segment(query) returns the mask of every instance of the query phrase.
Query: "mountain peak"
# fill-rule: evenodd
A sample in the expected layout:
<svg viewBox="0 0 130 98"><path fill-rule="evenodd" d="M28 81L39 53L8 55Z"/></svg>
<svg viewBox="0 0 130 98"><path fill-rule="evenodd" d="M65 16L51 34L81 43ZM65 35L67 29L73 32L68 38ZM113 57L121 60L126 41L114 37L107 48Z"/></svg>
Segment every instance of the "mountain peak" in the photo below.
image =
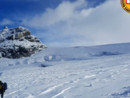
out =
<svg viewBox="0 0 130 98"><path fill-rule="evenodd" d="M38 38L30 34L32 33L27 29L23 27L20 26L15 28L11 28L11 29L5 26L3 30L1 31L0 32L0 52L2 56L2 57L13 58L17 58L31 56L31 54L33 54L37 51L39 51L46 47Z"/></svg>
<svg viewBox="0 0 130 98"><path fill-rule="evenodd" d="M7 25L6 27L5 25L4 29L8 29Z"/></svg>

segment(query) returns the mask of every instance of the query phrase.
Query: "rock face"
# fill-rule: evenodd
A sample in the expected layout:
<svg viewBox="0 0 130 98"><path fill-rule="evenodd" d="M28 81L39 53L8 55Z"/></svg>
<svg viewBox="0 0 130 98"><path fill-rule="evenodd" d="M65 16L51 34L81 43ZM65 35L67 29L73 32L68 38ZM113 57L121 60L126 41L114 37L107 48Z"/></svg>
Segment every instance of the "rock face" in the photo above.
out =
<svg viewBox="0 0 130 98"><path fill-rule="evenodd" d="M47 47L43 44L41 42L38 38L30 34L32 33L27 29L22 27L18 27L13 29L8 29L10 28L6 27L1 31L0 32L0 57L13 58L17 58L26 57L30 56L36 52L41 50L45 48Z"/></svg>

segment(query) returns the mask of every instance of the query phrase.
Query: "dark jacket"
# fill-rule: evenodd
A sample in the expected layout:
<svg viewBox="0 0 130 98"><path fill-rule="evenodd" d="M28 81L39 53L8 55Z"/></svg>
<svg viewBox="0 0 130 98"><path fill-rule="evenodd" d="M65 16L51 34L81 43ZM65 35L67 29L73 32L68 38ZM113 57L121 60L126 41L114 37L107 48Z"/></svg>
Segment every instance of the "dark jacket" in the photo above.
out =
<svg viewBox="0 0 130 98"><path fill-rule="evenodd" d="M0 83L0 90L1 98L3 98L5 90L4 84L1 80Z"/></svg>

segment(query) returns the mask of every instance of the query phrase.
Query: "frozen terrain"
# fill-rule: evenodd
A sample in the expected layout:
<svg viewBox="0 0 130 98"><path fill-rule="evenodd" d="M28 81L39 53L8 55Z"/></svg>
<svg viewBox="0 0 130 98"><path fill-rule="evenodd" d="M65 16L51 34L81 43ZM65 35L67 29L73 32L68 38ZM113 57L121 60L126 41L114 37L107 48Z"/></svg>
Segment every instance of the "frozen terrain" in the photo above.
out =
<svg viewBox="0 0 130 98"><path fill-rule="evenodd" d="M31 56L32 57L17 59L9 59L1 58L0 61L0 80L1 80L8 83L8 89L5 94L5 98L130 98L130 43L125 43L127 44L120 44L89 47L82 47L60 48L49 48Z"/></svg>

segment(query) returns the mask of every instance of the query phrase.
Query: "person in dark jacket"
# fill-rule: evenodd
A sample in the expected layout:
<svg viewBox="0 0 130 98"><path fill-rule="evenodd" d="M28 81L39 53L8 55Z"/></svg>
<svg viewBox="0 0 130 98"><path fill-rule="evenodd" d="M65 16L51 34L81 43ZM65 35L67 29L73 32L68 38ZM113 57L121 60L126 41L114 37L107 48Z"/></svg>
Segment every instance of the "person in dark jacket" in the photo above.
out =
<svg viewBox="0 0 130 98"><path fill-rule="evenodd" d="M2 83L4 82L0 81L0 90L1 98L3 98L5 90L7 89L7 83Z"/></svg>

